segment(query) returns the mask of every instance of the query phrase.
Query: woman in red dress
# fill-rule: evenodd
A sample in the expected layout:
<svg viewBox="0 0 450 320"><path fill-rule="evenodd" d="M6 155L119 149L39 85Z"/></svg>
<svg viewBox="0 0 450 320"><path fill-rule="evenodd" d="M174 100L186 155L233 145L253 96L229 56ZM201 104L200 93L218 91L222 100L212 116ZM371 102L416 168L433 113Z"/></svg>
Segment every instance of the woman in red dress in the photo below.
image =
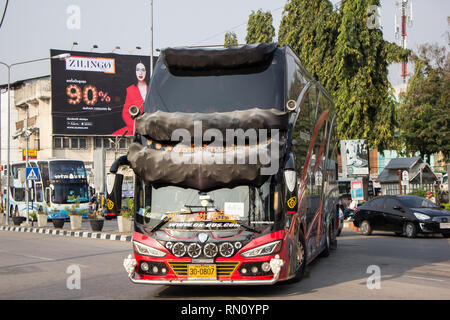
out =
<svg viewBox="0 0 450 320"><path fill-rule="evenodd" d="M124 106L122 112L122 117L126 125L126 126L120 129L113 133L113 135L121 135L127 130L126 136L130 136L134 135L135 128L134 125L134 121L129 113L130 106L137 106L142 113L145 98L147 93L148 87L147 83L145 82L146 74L146 70L145 65L140 62L136 66L136 71L137 83L132 85L127 88L127 93Z"/></svg>

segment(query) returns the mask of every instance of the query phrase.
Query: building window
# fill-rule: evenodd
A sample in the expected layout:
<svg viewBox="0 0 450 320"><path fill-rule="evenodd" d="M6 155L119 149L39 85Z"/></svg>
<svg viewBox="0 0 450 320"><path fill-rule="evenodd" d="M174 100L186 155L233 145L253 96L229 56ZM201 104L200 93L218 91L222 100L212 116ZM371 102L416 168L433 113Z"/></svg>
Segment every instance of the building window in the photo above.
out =
<svg viewBox="0 0 450 320"><path fill-rule="evenodd" d="M107 149L111 148L109 138L103 138L103 146L106 150Z"/></svg>
<svg viewBox="0 0 450 320"><path fill-rule="evenodd" d="M86 138L80 138L79 141L79 148L82 149L87 149L87 142Z"/></svg>
<svg viewBox="0 0 450 320"><path fill-rule="evenodd" d="M119 148L122 149L126 149L127 141L126 139L121 139L119 143Z"/></svg>
<svg viewBox="0 0 450 320"><path fill-rule="evenodd" d="M78 138L71 138L71 149L78 149L79 147Z"/></svg>
<svg viewBox="0 0 450 320"><path fill-rule="evenodd" d="M54 137L53 141L54 145L54 149L62 149L62 138L60 137Z"/></svg>
<svg viewBox="0 0 450 320"><path fill-rule="evenodd" d="M68 149L69 147L69 138L64 137L63 139L62 137L63 141L63 147L64 149Z"/></svg>
<svg viewBox="0 0 450 320"><path fill-rule="evenodd" d="M95 148L98 149L102 148L102 139L100 138L95 138Z"/></svg>

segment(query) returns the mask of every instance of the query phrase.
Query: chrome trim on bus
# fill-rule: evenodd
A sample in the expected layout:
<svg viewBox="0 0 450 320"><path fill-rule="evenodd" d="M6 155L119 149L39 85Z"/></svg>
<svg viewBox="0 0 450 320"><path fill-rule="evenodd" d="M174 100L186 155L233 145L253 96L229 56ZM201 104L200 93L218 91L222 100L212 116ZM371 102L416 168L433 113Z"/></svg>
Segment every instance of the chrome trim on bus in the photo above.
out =
<svg viewBox="0 0 450 320"><path fill-rule="evenodd" d="M273 278L268 280L141 280L133 278L135 275L128 277L132 282L138 284L161 285L271 285L277 282L279 277L279 273L275 274Z"/></svg>

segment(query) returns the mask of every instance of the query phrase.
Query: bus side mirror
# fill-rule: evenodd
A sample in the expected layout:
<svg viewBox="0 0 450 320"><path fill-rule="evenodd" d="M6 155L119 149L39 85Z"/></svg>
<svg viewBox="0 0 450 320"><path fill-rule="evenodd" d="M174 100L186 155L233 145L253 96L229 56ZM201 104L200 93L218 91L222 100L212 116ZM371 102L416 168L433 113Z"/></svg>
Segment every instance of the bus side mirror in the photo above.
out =
<svg viewBox="0 0 450 320"><path fill-rule="evenodd" d="M106 205L108 213L113 213L117 215L120 213L122 201L122 188L124 175L120 174L108 173L106 179L107 194Z"/></svg>

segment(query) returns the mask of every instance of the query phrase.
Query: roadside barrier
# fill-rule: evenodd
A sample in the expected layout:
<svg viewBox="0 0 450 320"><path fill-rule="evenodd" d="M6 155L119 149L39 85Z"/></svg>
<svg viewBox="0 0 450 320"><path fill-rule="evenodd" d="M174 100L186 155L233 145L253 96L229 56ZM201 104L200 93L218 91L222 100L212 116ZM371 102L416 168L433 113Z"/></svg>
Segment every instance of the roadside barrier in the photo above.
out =
<svg viewBox="0 0 450 320"><path fill-rule="evenodd" d="M0 231L24 232L40 234L53 235L72 237L87 238L107 240L121 241L125 242L127 241L131 241L133 235L127 234L119 234L100 232L78 231L59 229L41 228L31 227L9 226L0 226Z"/></svg>

